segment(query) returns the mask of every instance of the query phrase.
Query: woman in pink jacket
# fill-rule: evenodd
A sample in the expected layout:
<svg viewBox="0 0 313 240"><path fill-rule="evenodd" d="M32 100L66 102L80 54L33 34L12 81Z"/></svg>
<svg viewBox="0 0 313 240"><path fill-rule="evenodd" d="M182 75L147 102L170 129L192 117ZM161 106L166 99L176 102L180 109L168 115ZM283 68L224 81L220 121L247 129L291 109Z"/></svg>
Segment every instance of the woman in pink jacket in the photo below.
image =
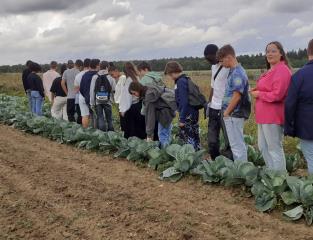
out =
<svg viewBox="0 0 313 240"><path fill-rule="evenodd" d="M291 79L291 72L285 52L282 45L278 42L270 42L266 48L266 62L268 71L261 76L257 83L257 87L251 90L251 94L256 100L255 111L256 117L256 121L258 125L258 145L266 164L269 169L280 171L286 171L286 161L283 146L283 136L284 114L284 103L288 90Z"/></svg>

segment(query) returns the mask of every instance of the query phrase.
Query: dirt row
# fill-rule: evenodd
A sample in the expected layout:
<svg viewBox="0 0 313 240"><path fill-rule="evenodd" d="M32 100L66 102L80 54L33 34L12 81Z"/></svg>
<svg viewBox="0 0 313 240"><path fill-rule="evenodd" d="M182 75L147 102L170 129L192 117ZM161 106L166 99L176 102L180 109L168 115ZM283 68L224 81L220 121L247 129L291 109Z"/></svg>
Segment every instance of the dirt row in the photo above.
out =
<svg viewBox="0 0 313 240"><path fill-rule="evenodd" d="M5 126L0 125L0 239L110 239L114 240L125 239L231 239L276 239L313 239L313 228L308 227L302 222L296 224L284 221L279 213L266 214L258 213L253 206L253 199L247 197L238 189L230 189L218 186L203 185L199 180L189 177L176 184L159 181L154 171L137 167L133 164L124 160L114 159L94 153L78 150L73 147L59 144L40 137L26 134Z"/></svg>

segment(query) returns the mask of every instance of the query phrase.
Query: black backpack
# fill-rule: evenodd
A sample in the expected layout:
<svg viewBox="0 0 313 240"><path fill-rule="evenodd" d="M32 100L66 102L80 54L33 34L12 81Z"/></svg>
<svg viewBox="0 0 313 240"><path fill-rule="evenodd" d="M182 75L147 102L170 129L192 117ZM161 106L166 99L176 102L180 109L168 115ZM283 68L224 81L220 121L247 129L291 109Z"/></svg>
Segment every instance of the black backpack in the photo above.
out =
<svg viewBox="0 0 313 240"><path fill-rule="evenodd" d="M187 76L188 82L188 92L189 90L188 99L189 105L193 107L198 110L205 108L206 108L207 104L206 98L205 97L201 92L198 86L188 77Z"/></svg>
<svg viewBox="0 0 313 240"><path fill-rule="evenodd" d="M98 77L95 84L95 96L96 104L107 104L110 100L111 93L112 91L112 87L107 77L109 75L98 75Z"/></svg>

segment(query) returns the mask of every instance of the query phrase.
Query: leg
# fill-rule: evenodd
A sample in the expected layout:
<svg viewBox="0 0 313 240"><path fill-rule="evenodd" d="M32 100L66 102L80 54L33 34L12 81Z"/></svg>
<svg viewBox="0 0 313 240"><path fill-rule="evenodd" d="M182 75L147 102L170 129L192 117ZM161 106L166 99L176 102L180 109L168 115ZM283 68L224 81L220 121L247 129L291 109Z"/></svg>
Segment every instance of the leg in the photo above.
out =
<svg viewBox="0 0 313 240"><path fill-rule="evenodd" d="M220 110L210 109L209 115L208 132L208 142L209 152L212 160L213 158L213 161L216 157L220 156L220 144L219 140L220 134L221 125L220 116Z"/></svg>
<svg viewBox="0 0 313 240"><path fill-rule="evenodd" d="M31 94L31 112L34 114L36 114L36 95L34 91L32 91Z"/></svg>
<svg viewBox="0 0 313 240"><path fill-rule="evenodd" d="M96 105L96 111L97 117L96 115L97 121L97 126L99 130L103 131L107 131L107 128L105 122L103 110L103 105Z"/></svg>
<svg viewBox="0 0 313 240"><path fill-rule="evenodd" d="M259 124L258 127L258 147L262 154L262 156L265 162L267 167L271 169L273 168L272 164L271 157L269 154L268 147L264 133L263 128L264 125L263 124Z"/></svg>
<svg viewBox="0 0 313 240"><path fill-rule="evenodd" d="M41 96L39 96L36 101L37 101L37 105L36 109L37 107L37 112L38 116L42 116L43 114L42 110L44 101L44 98Z"/></svg>
<svg viewBox="0 0 313 240"><path fill-rule="evenodd" d="M308 169L309 174L313 174L313 141L311 141L300 139L301 149L306 160L307 161Z"/></svg>
<svg viewBox="0 0 313 240"><path fill-rule="evenodd" d="M75 110L77 114L77 122L78 124L82 124L82 119L81 112L79 104L75 104Z"/></svg>
<svg viewBox="0 0 313 240"><path fill-rule="evenodd" d="M161 147L162 148L164 148L170 144L171 140L171 134L172 128L172 124L166 128L167 127L163 127L159 122L158 124L158 136Z"/></svg>
<svg viewBox="0 0 313 240"><path fill-rule="evenodd" d="M67 108L67 101L66 97L62 97L62 107L63 105L62 110L62 119L66 121L68 121Z"/></svg>
<svg viewBox="0 0 313 240"><path fill-rule="evenodd" d="M160 140L159 137L159 131L158 130L159 124L156 120L154 131L154 136L153 141L159 141Z"/></svg>
<svg viewBox="0 0 313 240"><path fill-rule="evenodd" d="M106 119L107 127L107 131L114 131L112 116L112 105L108 104L106 104L105 106L104 104L105 119Z"/></svg>
<svg viewBox="0 0 313 240"><path fill-rule="evenodd" d="M71 122L75 122L75 99L67 99L67 110L68 120Z"/></svg>
<svg viewBox="0 0 313 240"><path fill-rule="evenodd" d="M195 119L187 118L185 124L186 125L182 128L181 129L181 138L185 144L189 144L193 145L193 146L196 151L200 150L200 143L199 130L198 119Z"/></svg>
<svg viewBox="0 0 313 240"><path fill-rule="evenodd" d="M287 171L286 168L286 161L284 152L283 147L283 129L280 125L272 124L264 124L263 126L263 130L264 134L267 144L268 148L268 152L271 160L272 165L272 169L278 171Z"/></svg>
<svg viewBox="0 0 313 240"><path fill-rule="evenodd" d="M54 100L54 101L53 105L51 109L51 113L52 117L58 119L62 119L63 115L63 110L62 112L63 106L63 102L62 98L58 97L57 96Z"/></svg>
<svg viewBox="0 0 313 240"><path fill-rule="evenodd" d="M222 155L228 158L229 159L234 160L233 154L231 148L229 138L227 132L225 123L223 117L223 112L221 112L221 116L220 120L221 128L224 140L224 149L222 149L221 155Z"/></svg>
<svg viewBox="0 0 313 240"><path fill-rule="evenodd" d="M79 100L79 104L81 112L82 118L82 124L83 128L88 128L89 126L89 114L90 116L89 108L85 102L84 98L80 98Z"/></svg>
<svg viewBox="0 0 313 240"><path fill-rule="evenodd" d="M244 119L240 118L236 118L228 117L229 118L224 118L227 134L233 155L235 161L247 161L247 149L244 141L243 128L244 123Z"/></svg>
<svg viewBox="0 0 313 240"><path fill-rule="evenodd" d="M32 112L32 103L31 90L26 90L26 94L28 99L28 103L29 111Z"/></svg>

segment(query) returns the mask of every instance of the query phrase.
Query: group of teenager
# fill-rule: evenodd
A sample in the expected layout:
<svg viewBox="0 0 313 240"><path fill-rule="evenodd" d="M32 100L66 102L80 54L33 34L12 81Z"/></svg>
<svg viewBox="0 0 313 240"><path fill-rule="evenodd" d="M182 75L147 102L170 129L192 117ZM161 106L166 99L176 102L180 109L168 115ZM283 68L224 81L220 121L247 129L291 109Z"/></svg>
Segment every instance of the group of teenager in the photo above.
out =
<svg viewBox="0 0 313 240"><path fill-rule="evenodd" d="M179 137L183 143L193 145L196 150L200 150L199 123L199 110L205 108L208 119L208 141L209 153L213 161L217 156L224 155L235 161L248 161L247 149L244 139L244 122L250 117L252 97L255 99L255 117L258 128L258 146L268 168L279 171L286 171L286 161L283 146L284 135L299 138L304 156L308 163L309 174L313 174L313 129L311 125L313 118L313 39L307 47L309 61L305 66L293 74L281 42L271 42L266 46L265 59L267 71L260 76L254 89L249 87L249 80L245 70L237 60L234 48L230 45L226 45L220 48L213 44L209 44L204 51L204 56L212 67L211 90L208 101L200 107L193 102L203 103L203 96L198 88L184 72L182 67L178 62L172 61L167 63L163 74L175 84L175 89L167 88L160 73L153 72L148 62L142 62L136 66L131 62L126 62L121 73L113 63L96 59L77 60L74 64L71 60L61 66L60 75L57 71L57 63L52 61L50 70L44 73L42 79L39 74L41 68L39 64L29 61L23 73L23 82L25 91L29 99L30 110L37 115L42 115L42 105L46 96L52 104L51 113L53 117L79 123L85 128L92 126L103 131L114 131L112 116L112 105L117 104L120 118L120 128L124 133L125 138L136 137L150 141L159 141L162 149L171 143L173 121L178 114ZM220 136L221 132L225 140L225 149L220 150Z"/></svg>

